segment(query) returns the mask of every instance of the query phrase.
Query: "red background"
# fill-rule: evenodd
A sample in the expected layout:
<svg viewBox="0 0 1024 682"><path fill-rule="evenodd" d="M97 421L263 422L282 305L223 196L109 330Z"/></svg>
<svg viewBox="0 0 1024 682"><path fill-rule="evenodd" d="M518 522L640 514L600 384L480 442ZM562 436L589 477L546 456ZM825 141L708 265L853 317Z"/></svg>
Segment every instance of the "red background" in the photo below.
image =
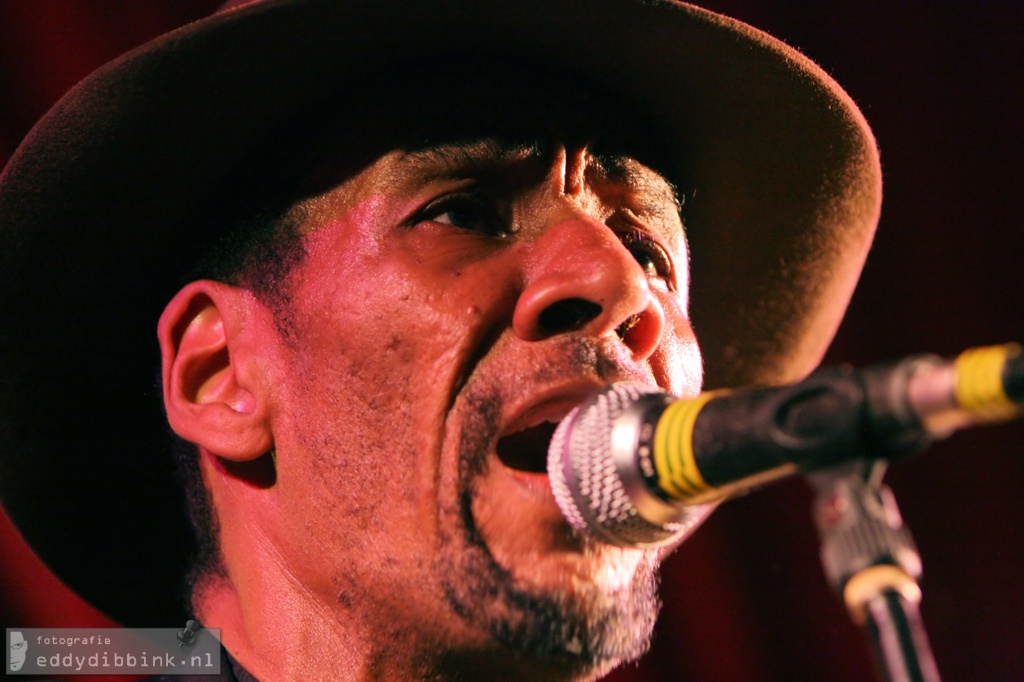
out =
<svg viewBox="0 0 1024 682"><path fill-rule="evenodd" d="M758 26L796 46L824 66L858 101L879 138L885 175L885 201L879 234L863 279L827 361L866 364L922 351L953 354L968 346L1024 339L1024 292L1020 268L1024 255L1020 182L1024 173L1024 4L1011 0L967 4L906 1L721 0L705 4ZM667 564L663 584L665 606L652 652L638 666L615 673L613 680L865 680L872 676L866 646L825 584L817 559L817 539L809 517L810 495L800 481L790 481L724 506ZM1024 677L1024 503L1017 491L1024 480L1024 426L1017 424L961 434L893 470L888 478L919 547L925 568L923 613L941 673L946 680L1009 680ZM100 4L86 0L0 1L0 162L5 162L36 119L76 81L107 60L160 33L213 10L216 0L108 0ZM17 544L17 533L6 522L0 523L0 616L5 626L98 626L104 620L59 587Z"/></svg>

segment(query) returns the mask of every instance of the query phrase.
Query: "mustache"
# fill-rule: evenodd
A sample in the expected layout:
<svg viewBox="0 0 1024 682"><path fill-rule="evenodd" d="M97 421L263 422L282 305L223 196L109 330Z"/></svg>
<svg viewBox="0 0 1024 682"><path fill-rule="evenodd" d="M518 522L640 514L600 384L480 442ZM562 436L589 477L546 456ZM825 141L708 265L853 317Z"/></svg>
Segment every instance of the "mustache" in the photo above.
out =
<svg viewBox="0 0 1024 682"><path fill-rule="evenodd" d="M457 413L461 418L458 422L461 466L469 469L459 472L465 482L467 474L479 474L488 448L498 439L504 405L525 403L538 388L560 383L567 379L590 380L596 387L624 379L654 385L654 379L648 367L638 365L623 346L609 339L567 335L553 344L549 342L538 352L507 357L496 351L494 361L482 360L462 386L454 401L452 414Z"/></svg>
<svg viewBox="0 0 1024 682"><path fill-rule="evenodd" d="M487 472L490 462L488 454L497 444L506 404L525 402L537 388L563 382L568 378L590 380L597 386L617 381L626 380L655 383L648 370L637 365L624 347L611 341L590 337L566 335L555 348L549 347L533 363L519 364L514 374L502 370L511 368L484 365L466 384L459 399L458 472L460 495L457 512L470 542L489 556L490 552L477 530L472 510L476 481ZM603 546L590 536L565 524L563 542L580 552L599 550Z"/></svg>
<svg viewBox="0 0 1024 682"><path fill-rule="evenodd" d="M556 383L568 377L590 379L601 385L617 381L628 380L643 383L656 383L649 368L634 361L628 349L622 344L610 338L578 335L566 335L558 339L545 342L542 349L520 358L518 370L513 374L519 377L519 382L505 382L494 389L506 400L522 399L533 387Z"/></svg>
<svg viewBox="0 0 1024 682"><path fill-rule="evenodd" d="M517 348L513 353L518 359L517 365L506 367L507 375L521 378L519 385L541 385L554 382L568 376L593 378L601 385L622 380L656 383L648 365L639 366L632 358L627 348L619 341L606 337L599 338L572 333L531 345L530 349ZM497 359L507 355L508 346L517 343L493 329L475 341L476 350L468 354L452 385L448 403L451 410L468 387L478 380L482 370L496 363L508 363Z"/></svg>

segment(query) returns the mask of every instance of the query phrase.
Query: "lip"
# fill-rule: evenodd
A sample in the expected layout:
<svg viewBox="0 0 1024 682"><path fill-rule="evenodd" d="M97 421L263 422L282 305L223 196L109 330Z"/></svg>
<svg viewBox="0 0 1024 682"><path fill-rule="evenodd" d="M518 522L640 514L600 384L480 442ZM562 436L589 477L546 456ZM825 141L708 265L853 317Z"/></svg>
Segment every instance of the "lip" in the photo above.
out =
<svg viewBox="0 0 1024 682"><path fill-rule="evenodd" d="M529 400L519 405L510 407L508 418L504 420L506 425L498 432L491 450L490 455L505 473L533 495L553 498L546 468L542 471L532 471L515 468L506 464L498 453L498 442L516 433L548 423L556 425L572 410L600 389L602 385L592 382L577 383L549 388L532 395Z"/></svg>
<svg viewBox="0 0 1024 682"><path fill-rule="evenodd" d="M537 371L533 376L544 375L554 379L507 384L496 391L499 397L501 409L485 456L489 463L489 469L522 491L530 491L533 497L542 497L554 504L554 496L550 488L546 465L549 442L545 443L540 453L540 434L526 434L524 440L533 446L520 461L529 462L528 466L518 467L516 461L507 463L504 458L512 452L508 437L547 422L556 427L567 414L610 383L618 381L633 381L649 385L660 385L658 372L648 364L637 363L617 338L602 338L584 343L569 334L554 345L535 349L543 352L543 356L521 357L522 364L527 367L544 367L543 373ZM564 357L585 359L573 365L564 362ZM562 360L562 373L556 369Z"/></svg>
<svg viewBox="0 0 1024 682"><path fill-rule="evenodd" d="M550 386L533 391L526 397L508 406L502 419L504 426L498 430L496 441L517 432L540 424L544 422L558 423L572 410L611 383L619 381L631 381L654 386L658 385L648 376L638 373L609 378L604 381L593 379L579 379L554 386Z"/></svg>
<svg viewBox="0 0 1024 682"><path fill-rule="evenodd" d="M527 407L520 415L509 420L508 425L498 433L498 437L502 438L519 431L539 425L545 422L558 423L573 409L599 390L601 386L589 385L585 388L575 388L567 394L563 394L541 398L531 406Z"/></svg>

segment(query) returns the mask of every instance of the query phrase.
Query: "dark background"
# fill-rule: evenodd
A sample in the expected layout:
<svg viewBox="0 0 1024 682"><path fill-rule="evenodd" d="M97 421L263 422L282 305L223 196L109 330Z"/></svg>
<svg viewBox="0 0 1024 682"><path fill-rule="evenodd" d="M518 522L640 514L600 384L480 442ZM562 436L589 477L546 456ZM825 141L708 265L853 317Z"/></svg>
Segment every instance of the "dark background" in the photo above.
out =
<svg viewBox="0 0 1024 682"><path fill-rule="evenodd" d="M1021 180L1024 173L1024 3L1006 0L970 4L896 1L722 0L705 5L754 24L804 51L843 84L863 110L879 139L885 179L885 196L879 234L851 308L826 361L865 364L925 351L952 355L969 346L1024 339L1024 291L1019 268L1024 257ZM809 517L810 493L795 479L726 505L667 564L663 584L664 609L653 650L640 665L615 673L614 680L864 680L872 677L866 646L825 583L819 566L817 538ZM1024 504L1018 490L1024 481L1024 426L1017 424L959 434L911 461L895 466L888 477L925 565L923 615L944 680L1008 680L1024 678ZM37 0L0 0L0 162L5 162L36 119L76 81L107 60L160 33L211 11L219 3L209 0ZM29 558L17 553L11 528L0 522L3 619L29 626L27 608L60 610L61 625L95 625L103 620L55 587Z"/></svg>

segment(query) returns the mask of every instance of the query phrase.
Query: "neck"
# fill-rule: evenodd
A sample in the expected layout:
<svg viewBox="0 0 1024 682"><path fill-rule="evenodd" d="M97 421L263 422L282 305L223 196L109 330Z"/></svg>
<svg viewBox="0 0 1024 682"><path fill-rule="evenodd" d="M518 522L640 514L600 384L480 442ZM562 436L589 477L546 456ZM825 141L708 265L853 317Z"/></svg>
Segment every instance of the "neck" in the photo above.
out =
<svg viewBox="0 0 1024 682"><path fill-rule="evenodd" d="M208 581L193 597L203 626L221 628L222 643L239 664L259 680L439 680L445 677L437 672L441 666L428 664L430 659L398 632L376 633L360 621L340 623L337 618L298 595L267 591L257 600L249 599L225 577Z"/></svg>
<svg viewBox="0 0 1024 682"><path fill-rule="evenodd" d="M328 560L299 538L275 531L273 510L256 503L245 486L225 485L217 478L213 498L230 498L231 504L217 504L222 570L197 582L191 600L202 625L221 629L222 643L238 663L259 680L439 680L433 660L446 648L442 639L453 635L443 622L426 625L429 609L408 599L394 598L405 591L385 588L391 583L384 574L359 576L341 569L333 579L323 571L310 570ZM379 593L390 595L385 601Z"/></svg>
<svg viewBox="0 0 1024 682"><path fill-rule="evenodd" d="M599 675L581 674L579 670L550 662L528 661L496 646L465 650L449 649L436 642L424 644L397 627L369 628L361 621L340 622L317 607L280 591L265 591L261 600L248 600L226 577L208 580L192 597L203 626L221 628L222 643L236 661L258 680L407 681L437 682L472 679L527 679L541 681L596 679ZM270 594L280 598L267 599Z"/></svg>
<svg viewBox="0 0 1024 682"><path fill-rule="evenodd" d="M440 587L419 582L415 590L386 566L339 569L338 573L311 570L329 559L308 544L283 533L272 536L267 511L245 499L237 505L218 505L219 539L224 570L197 583L191 600L204 627L221 628L222 644L237 662L259 680L383 680L435 682L445 680L494 679L566 680L593 679L593 671L581 673L579 664L563 660L533 658L499 644L488 634L471 627L448 608Z"/></svg>

